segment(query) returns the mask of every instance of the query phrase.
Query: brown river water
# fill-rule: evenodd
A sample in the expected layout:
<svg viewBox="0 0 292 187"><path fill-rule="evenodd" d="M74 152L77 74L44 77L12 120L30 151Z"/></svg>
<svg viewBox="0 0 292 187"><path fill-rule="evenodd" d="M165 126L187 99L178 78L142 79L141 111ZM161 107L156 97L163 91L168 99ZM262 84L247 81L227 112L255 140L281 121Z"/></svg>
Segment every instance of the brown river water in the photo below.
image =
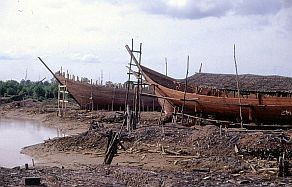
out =
<svg viewBox="0 0 292 187"><path fill-rule="evenodd" d="M58 129L46 127L37 122L28 120L24 120L6 119L0 118L0 166L9 168L17 166L22 166L27 163L31 165L32 163L32 158L26 155L20 153L23 147L35 144L41 143L45 140L51 138L57 137L62 135Z"/></svg>

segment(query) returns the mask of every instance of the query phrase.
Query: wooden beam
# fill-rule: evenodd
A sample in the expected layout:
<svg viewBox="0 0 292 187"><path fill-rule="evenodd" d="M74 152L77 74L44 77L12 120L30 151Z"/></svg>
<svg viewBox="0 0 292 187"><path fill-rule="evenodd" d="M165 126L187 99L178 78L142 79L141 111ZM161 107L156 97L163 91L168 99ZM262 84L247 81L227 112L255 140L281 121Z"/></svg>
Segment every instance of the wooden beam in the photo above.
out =
<svg viewBox="0 0 292 187"><path fill-rule="evenodd" d="M185 99L181 98L183 99L169 97L154 95L155 94L141 93L142 96L146 96L158 98L169 99L170 100L185 101L198 102L199 98Z"/></svg>
<svg viewBox="0 0 292 187"><path fill-rule="evenodd" d="M132 51L128 45L125 46L128 52L131 56L132 59L139 69L140 69L140 65L138 61L135 57Z"/></svg>
<svg viewBox="0 0 292 187"><path fill-rule="evenodd" d="M212 122L221 123L225 123L232 124L232 122L230 121L218 120L205 118L194 116L187 114L179 113L175 113L178 115L183 115L187 117L189 117L195 119L199 119Z"/></svg>
<svg viewBox="0 0 292 187"><path fill-rule="evenodd" d="M52 72L52 71L45 63L39 56L38 58L41 62L53 76L60 84L62 84L58 79L55 74L55 73Z"/></svg>

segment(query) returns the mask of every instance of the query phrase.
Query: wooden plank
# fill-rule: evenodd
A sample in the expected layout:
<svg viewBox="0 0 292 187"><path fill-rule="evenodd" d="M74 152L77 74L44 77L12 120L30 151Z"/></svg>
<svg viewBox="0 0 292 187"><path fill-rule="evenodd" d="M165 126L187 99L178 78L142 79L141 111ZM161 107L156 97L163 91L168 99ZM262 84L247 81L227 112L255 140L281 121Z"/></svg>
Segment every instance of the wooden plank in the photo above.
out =
<svg viewBox="0 0 292 187"><path fill-rule="evenodd" d="M200 156L189 156L181 155L177 155L175 156L165 156L168 158L200 158Z"/></svg>
<svg viewBox="0 0 292 187"><path fill-rule="evenodd" d="M176 113L176 115L182 115L195 119L199 119L213 122L220 123L225 123L232 124L232 122L230 121L221 120L209 119L200 117L194 116L187 114L180 113Z"/></svg>
<svg viewBox="0 0 292 187"><path fill-rule="evenodd" d="M142 93L141 94L141 95L146 96L160 98L172 100L183 101L193 101L198 102L196 101L200 99L199 98L185 99L181 98L183 99L170 97L159 96L154 94Z"/></svg>

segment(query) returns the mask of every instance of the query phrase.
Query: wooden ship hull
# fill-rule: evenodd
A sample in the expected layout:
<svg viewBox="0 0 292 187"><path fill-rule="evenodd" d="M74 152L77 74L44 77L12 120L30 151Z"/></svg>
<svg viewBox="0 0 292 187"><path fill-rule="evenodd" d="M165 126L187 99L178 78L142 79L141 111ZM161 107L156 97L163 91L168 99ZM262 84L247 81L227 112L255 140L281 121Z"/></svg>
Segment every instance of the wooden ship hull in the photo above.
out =
<svg viewBox="0 0 292 187"><path fill-rule="evenodd" d="M242 117L243 123L270 124L279 124L292 125L292 93L288 91L287 93L268 92L246 91L244 95L240 95L240 103L235 90L229 90L225 89L220 90L216 89L215 91L210 88L200 88L194 83L187 85L187 88L184 87L185 80L179 80L171 78L143 66L139 64L139 68L146 82L147 82L151 85L158 100L161 106L167 115L172 114L175 110L180 113L183 107L183 113L208 118L212 118L220 120L225 120L235 122L240 122L240 107L242 111ZM129 52L131 56L131 51L127 48ZM288 81L292 84L291 80ZM214 92L210 94L213 90Z"/></svg>
<svg viewBox="0 0 292 187"><path fill-rule="evenodd" d="M39 56L39 59L52 74L57 81L62 85L66 86L66 88L69 93L82 109L107 110L120 111L124 111L126 104L132 108L134 107L135 89L129 89L129 93L127 88L120 85L119 87L112 85L99 85L82 81L78 77L76 81L74 76L70 76L69 74L65 75L65 73L58 72L54 74L43 61ZM140 99L140 111L160 111L161 109L159 104L156 98L151 98L143 96ZM145 88L141 92L150 93L154 93L150 89ZM126 98L128 92L128 100Z"/></svg>
<svg viewBox="0 0 292 187"><path fill-rule="evenodd" d="M120 88L113 86L104 86L96 85L66 78L64 76L57 73L56 76L57 79L60 84L65 85L68 91L80 106L83 109L90 109L92 108L96 110L112 110L116 111L119 110L121 111L125 109L125 104L126 96L128 91L127 88ZM141 111L157 111L160 107L156 99L143 96L141 98ZM132 108L134 104L135 93L133 89L130 89L128 95L128 103ZM145 92L151 93L151 89Z"/></svg>
<svg viewBox="0 0 292 187"><path fill-rule="evenodd" d="M240 121L240 106L241 106L243 122L245 123L280 124L292 124L292 99L291 95L286 97L281 97L266 95L263 93L258 93L255 95L250 94L249 98L243 97L240 98L240 104L238 98L231 95L223 95L221 93L216 96L204 95L190 92L189 89L186 93L180 89L170 88L166 86L170 79L164 76L145 67L141 66L142 73L146 81L150 84L154 86L154 91L157 96L162 98L157 99L167 115L174 112L175 106L179 112L184 105L184 113L202 116L211 116L217 119L236 121ZM179 83L179 81L173 79L173 83ZM157 76L161 77L158 80Z"/></svg>

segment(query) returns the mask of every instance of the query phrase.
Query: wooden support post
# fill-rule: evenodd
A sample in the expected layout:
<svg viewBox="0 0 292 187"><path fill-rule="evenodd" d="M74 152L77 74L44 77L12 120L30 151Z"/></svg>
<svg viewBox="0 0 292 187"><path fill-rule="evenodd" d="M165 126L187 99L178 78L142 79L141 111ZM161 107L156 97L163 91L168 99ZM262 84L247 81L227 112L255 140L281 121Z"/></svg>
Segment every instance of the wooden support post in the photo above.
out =
<svg viewBox="0 0 292 187"><path fill-rule="evenodd" d="M289 161L288 160L284 160L283 163L283 172L284 176L289 176L290 175L289 168Z"/></svg>
<svg viewBox="0 0 292 187"><path fill-rule="evenodd" d="M128 74L127 89L126 97L125 102L125 108L127 108L129 96L130 86L131 75L130 70L131 72L132 63L134 55L131 53L131 57L129 65L130 65L129 71ZM128 50L132 52L133 50L133 40L132 38L131 45L131 49Z"/></svg>
<svg viewBox="0 0 292 187"><path fill-rule="evenodd" d="M127 45L126 47L128 51L131 56L129 67L127 86L127 90L125 102L125 108L126 108L129 102L129 92L130 88L131 76L133 73L137 78L137 84L132 84L132 86L134 89L134 94L135 92L134 98L132 98L133 103L132 104L134 113L127 113L128 117L128 121L127 124L129 124L129 119L131 119L131 130L136 129L136 123L138 123L140 118L141 108L141 93L142 87L141 85L143 84L142 80L142 76L141 71L139 65L141 64L142 48L142 43L140 43L140 47L138 51L135 51L134 49L133 38L131 44L131 50ZM137 66L138 70L136 73L132 68L132 66ZM135 58L134 53L137 53L139 56L139 61Z"/></svg>
<svg viewBox="0 0 292 187"><path fill-rule="evenodd" d="M260 93L258 93L258 97L259 105L263 105L263 95Z"/></svg>
<svg viewBox="0 0 292 187"><path fill-rule="evenodd" d="M168 69L167 64L168 66L167 62L167 58L165 56L165 74L167 77L167 73L169 73L167 71Z"/></svg>
<svg viewBox="0 0 292 187"><path fill-rule="evenodd" d="M176 107L174 107L174 110L172 122L176 124L177 122L177 116Z"/></svg>
<svg viewBox="0 0 292 187"><path fill-rule="evenodd" d="M91 94L90 98L91 106L91 111L93 111L94 107L93 96L93 92L92 79L91 80Z"/></svg>
<svg viewBox="0 0 292 187"><path fill-rule="evenodd" d="M162 108L160 113L159 124L160 125L161 125L163 137L165 135L164 126L164 122L162 122L162 115L164 111L165 100L164 98Z"/></svg>
<svg viewBox="0 0 292 187"><path fill-rule="evenodd" d="M111 111L115 110L114 109L114 103L116 91L116 87L114 87L114 89L113 93L114 91L111 104Z"/></svg>
<svg viewBox="0 0 292 187"><path fill-rule="evenodd" d="M137 99L136 104L137 102L137 108L134 110L136 110L135 115L134 125L134 129L136 129L136 124L140 121L141 107L141 99L142 85L141 87L142 83L142 74L139 68L138 69L138 76L139 74L137 89ZM142 43L140 43L139 52L138 51L139 57L139 64L141 64L142 52Z"/></svg>
<svg viewBox="0 0 292 187"><path fill-rule="evenodd" d="M28 164L26 162L25 166L25 170L28 170L29 168Z"/></svg>
<svg viewBox="0 0 292 187"><path fill-rule="evenodd" d="M142 111L145 111L145 107L144 100L141 100L142 107Z"/></svg>
<svg viewBox="0 0 292 187"><path fill-rule="evenodd" d="M132 122L131 120L132 131L135 130L136 130L136 126L138 121L138 116L135 116L137 115L133 112L132 111L131 116Z"/></svg>
<svg viewBox="0 0 292 187"><path fill-rule="evenodd" d="M60 85L59 83L58 90L58 116L63 117L65 114L66 109L68 101L68 93L66 85L66 81L65 80L65 85Z"/></svg>
<svg viewBox="0 0 292 187"><path fill-rule="evenodd" d="M132 127L132 110L131 112L130 107L131 106L127 105L126 115L127 121L127 129L126 127L127 131L131 132L133 130Z"/></svg>
<svg viewBox="0 0 292 187"><path fill-rule="evenodd" d="M249 121L252 122L253 120L253 109L251 107L247 110L249 110Z"/></svg>
<svg viewBox="0 0 292 187"><path fill-rule="evenodd" d="M185 82L184 95L182 109L182 122L181 122L183 126L184 122L184 109L186 97L187 87L187 82L188 84L187 80L189 69L189 57L188 55L187 62L187 68L186 72L187 70L186 75Z"/></svg>
<svg viewBox="0 0 292 187"><path fill-rule="evenodd" d="M278 171L278 175L279 177L283 177L284 176L283 169L283 158L281 157L279 158Z"/></svg>
<svg viewBox="0 0 292 187"><path fill-rule="evenodd" d="M60 83L58 86L58 116L61 116L60 101Z"/></svg>
<svg viewBox="0 0 292 187"><path fill-rule="evenodd" d="M239 85L238 72L236 59L235 52L235 43L234 45L234 59L235 65L236 75L237 91L238 100L239 104L239 108L240 118L241 128L243 128L243 123L242 108L241 103L240 92Z"/></svg>

